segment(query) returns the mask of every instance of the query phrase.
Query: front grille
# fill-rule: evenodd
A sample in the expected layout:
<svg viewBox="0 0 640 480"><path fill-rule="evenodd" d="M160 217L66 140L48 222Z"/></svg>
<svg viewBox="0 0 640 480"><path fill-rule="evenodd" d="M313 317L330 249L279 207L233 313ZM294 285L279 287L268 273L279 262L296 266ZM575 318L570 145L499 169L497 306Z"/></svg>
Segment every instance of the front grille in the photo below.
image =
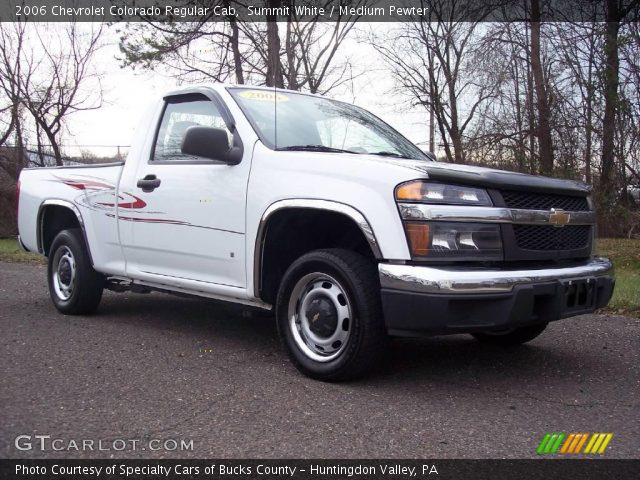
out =
<svg viewBox="0 0 640 480"><path fill-rule="evenodd" d="M572 225L559 228L554 226L524 225L513 225L513 229L518 247L525 250L549 251L568 250L577 250L586 248L589 245L591 236L591 226L587 225Z"/></svg>
<svg viewBox="0 0 640 480"><path fill-rule="evenodd" d="M546 210L550 210L551 208L560 209L568 211L590 211L589 205L586 197L581 197L553 194L526 192L506 190L502 190L501 193L506 207L517 209Z"/></svg>

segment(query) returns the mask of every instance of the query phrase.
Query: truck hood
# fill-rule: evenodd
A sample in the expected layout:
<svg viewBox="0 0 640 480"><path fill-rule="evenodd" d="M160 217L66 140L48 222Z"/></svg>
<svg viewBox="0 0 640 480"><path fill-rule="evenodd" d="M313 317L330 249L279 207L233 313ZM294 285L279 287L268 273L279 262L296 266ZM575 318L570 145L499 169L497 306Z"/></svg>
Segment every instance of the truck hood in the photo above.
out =
<svg viewBox="0 0 640 480"><path fill-rule="evenodd" d="M589 186L581 182L566 180L481 167L429 161L397 159L389 157L366 155L372 161L388 163L415 170L427 175L429 179L445 182L500 189L512 189L526 191L563 194L579 196L587 196L591 190Z"/></svg>

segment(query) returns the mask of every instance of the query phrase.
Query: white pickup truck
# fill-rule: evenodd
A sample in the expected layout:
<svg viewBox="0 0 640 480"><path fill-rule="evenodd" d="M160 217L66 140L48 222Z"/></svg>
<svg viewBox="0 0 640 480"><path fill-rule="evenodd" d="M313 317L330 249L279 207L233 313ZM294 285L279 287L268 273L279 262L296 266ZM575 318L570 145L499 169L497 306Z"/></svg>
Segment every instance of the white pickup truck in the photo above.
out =
<svg viewBox="0 0 640 480"><path fill-rule="evenodd" d="M595 219L588 187L580 183L473 167L438 163L377 117L358 107L318 96L282 90L215 85L183 89L167 94L144 119L125 163L96 166L23 169L19 185L19 238L23 248L48 256L48 282L54 306L64 314L89 314L98 307L104 289L176 292L275 310L279 334L295 367L309 376L327 381L353 378L378 363L388 337L469 332L480 341L512 346L536 338L550 321L594 311L608 303L615 285L611 261L594 256Z"/></svg>

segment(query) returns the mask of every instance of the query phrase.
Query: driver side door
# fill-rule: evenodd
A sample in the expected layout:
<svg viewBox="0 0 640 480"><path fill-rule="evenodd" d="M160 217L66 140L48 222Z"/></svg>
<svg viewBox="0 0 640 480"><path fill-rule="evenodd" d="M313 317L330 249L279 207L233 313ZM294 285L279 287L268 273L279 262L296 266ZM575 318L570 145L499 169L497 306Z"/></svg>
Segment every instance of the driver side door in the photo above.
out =
<svg viewBox="0 0 640 480"><path fill-rule="evenodd" d="M181 147L186 131L193 125L226 129L231 144L233 137L221 105L201 93L191 93L167 98L158 122L149 158L139 158L136 174L122 182L135 201L119 203L118 214L122 245L127 263L127 274L131 277L164 284L193 287L193 280L204 284L246 287L245 250L245 222L246 188L250 167L250 159L248 153L237 166L182 153ZM155 180L156 188L140 188L139 180Z"/></svg>

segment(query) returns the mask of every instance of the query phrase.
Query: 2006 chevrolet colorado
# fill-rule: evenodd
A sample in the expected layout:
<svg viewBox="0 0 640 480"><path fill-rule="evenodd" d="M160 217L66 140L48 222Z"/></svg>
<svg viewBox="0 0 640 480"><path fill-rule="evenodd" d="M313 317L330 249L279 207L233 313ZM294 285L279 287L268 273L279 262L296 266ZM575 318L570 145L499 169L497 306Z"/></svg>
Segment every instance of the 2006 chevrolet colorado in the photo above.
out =
<svg viewBox="0 0 640 480"><path fill-rule="evenodd" d="M19 238L24 248L47 256L50 294L56 308L64 314L88 314L97 308L104 289L141 291L156 290L196 295L275 310L279 333L293 363L301 372L324 381L356 377L374 364L389 335L470 333L480 341L510 346L536 338L551 321L592 311L608 303L614 287L612 262L594 256L595 218L587 185L575 182L436 162L389 126L362 108L318 96L280 90L216 85L177 90L164 97L142 123L125 163L86 167L24 169L19 182Z"/></svg>

